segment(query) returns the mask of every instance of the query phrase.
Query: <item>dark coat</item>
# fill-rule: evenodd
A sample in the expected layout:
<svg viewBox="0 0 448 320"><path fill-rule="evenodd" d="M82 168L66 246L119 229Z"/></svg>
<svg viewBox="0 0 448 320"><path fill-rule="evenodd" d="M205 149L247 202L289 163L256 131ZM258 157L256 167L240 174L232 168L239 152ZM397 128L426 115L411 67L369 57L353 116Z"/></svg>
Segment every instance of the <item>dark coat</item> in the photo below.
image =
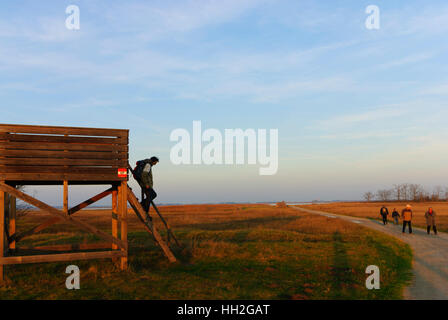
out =
<svg viewBox="0 0 448 320"><path fill-rule="evenodd" d="M431 215L428 210L425 214L426 222L427 222L427 226L435 226L436 224L436 213L434 210Z"/></svg>

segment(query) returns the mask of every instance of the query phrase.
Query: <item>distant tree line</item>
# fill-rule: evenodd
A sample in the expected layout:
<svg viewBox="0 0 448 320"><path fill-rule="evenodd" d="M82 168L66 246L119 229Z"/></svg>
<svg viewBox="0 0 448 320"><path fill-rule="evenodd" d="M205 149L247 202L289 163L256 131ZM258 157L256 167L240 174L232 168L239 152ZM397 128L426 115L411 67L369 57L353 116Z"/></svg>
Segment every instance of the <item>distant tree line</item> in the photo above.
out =
<svg viewBox="0 0 448 320"><path fill-rule="evenodd" d="M448 187L436 186L430 191L426 189L420 184L402 183L404 184L394 184L392 188L388 189L381 189L376 192L365 192L363 196L365 200L369 202L372 201L413 201L417 202L438 201L448 201Z"/></svg>

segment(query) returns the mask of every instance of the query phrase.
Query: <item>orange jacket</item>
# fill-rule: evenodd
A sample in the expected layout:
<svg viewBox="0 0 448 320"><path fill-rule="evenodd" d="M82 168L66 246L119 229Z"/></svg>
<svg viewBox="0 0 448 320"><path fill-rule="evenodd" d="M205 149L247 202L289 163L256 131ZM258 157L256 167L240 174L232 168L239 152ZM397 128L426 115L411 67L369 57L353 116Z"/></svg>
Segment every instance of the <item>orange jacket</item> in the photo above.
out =
<svg viewBox="0 0 448 320"><path fill-rule="evenodd" d="M403 209L402 214L403 221L411 221L413 216L413 213L411 209Z"/></svg>

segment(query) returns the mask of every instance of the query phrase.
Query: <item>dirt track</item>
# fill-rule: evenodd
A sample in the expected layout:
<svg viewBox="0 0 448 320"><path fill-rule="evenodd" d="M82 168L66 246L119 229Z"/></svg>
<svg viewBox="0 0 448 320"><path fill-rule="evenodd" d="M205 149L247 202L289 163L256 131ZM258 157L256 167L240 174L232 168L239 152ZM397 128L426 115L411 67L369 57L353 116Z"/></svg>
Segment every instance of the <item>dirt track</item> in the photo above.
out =
<svg viewBox="0 0 448 320"><path fill-rule="evenodd" d="M414 256L413 267L414 278L412 284L405 289L404 295L405 299L418 300L448 300L448 234L439 232L438 236L432 235L427 235L426 230L418 228L413 228L413 234L403 234L401 225L394 225L390 222L385 226L379 221L355 217L334 214L321 211L312 210L296 207L292 207L297 210L326 216L330 218L338 218L353 222L378 231L394 236L410 245L413 251Z"/></svg>

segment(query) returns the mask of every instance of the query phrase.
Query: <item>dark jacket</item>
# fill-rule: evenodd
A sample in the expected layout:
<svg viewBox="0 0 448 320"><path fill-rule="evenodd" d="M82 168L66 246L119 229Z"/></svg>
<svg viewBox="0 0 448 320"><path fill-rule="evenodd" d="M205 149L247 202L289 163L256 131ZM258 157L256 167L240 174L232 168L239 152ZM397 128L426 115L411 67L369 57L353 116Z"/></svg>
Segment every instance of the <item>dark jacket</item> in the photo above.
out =
<svg viewBox="0 0 448 320"><path fill-rule="evenodd" d="M400 215L398 211L394 210L392 213L392 217L400 217Z"/></svg>
<svg viewBox="0 0 448 320"><path fill-rule="evenodd" d="M387 208L386 207L382 207L380 210L380 214L383 216L387 216L389 213Z"/></svg>
<svg viewBox="0 0 448 320"><path fill-rule="evenodd" d="M426 222L427 222L427 226L435 226L436 222L436 212L434 211L433 210L431 215L428 210L425 214Z"/></svg>
<svg viewBox="0 0 448 320"><path fill-rule="evenodd" d="M153 188L153 180L152 171L152 167L149 163L144 167L141 178L142 185L145 187L148 186L151 188Z"/></svg>

